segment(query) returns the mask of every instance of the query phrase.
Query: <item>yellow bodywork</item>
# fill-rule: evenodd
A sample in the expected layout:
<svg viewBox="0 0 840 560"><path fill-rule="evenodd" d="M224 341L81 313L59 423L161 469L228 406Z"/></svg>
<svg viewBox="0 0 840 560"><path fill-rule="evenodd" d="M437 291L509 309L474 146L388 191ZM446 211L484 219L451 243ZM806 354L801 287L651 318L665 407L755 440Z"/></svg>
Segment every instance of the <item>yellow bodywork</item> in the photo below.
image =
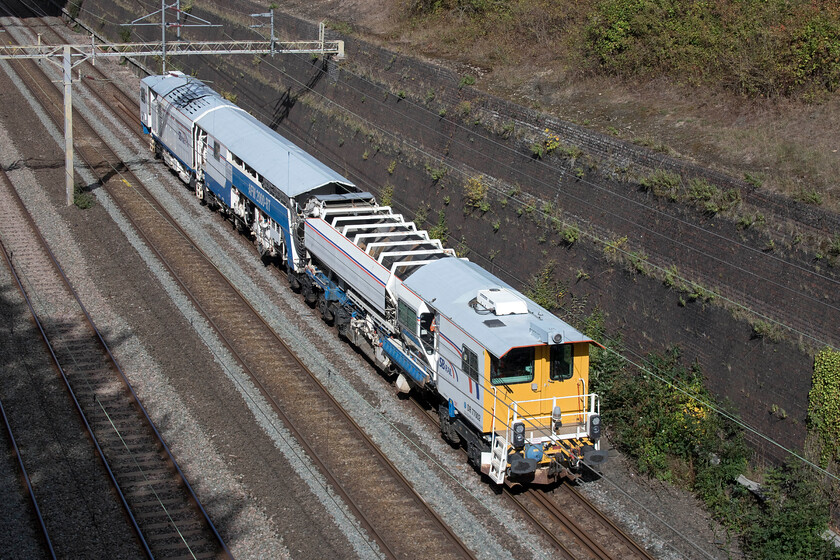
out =
<svg viewBox="0 0 840 560"><path fill-rule="evenodd" d="M534 375L532 381L505 385L492 385L490 380L491 358L490 353L484 352L485 370L488 374L484 376L485 408L482 431L486 433L493 432L504 434L514 419L521 419L526 424L526 433L550 429L552 410L555 404L561 407L563 425L570 427L575 424L585 423L585 415L589 402L586 396L589 392L589 341L573 344L573 376L566 380L552 380L550 376L549 345L535 346Z"/></svg>

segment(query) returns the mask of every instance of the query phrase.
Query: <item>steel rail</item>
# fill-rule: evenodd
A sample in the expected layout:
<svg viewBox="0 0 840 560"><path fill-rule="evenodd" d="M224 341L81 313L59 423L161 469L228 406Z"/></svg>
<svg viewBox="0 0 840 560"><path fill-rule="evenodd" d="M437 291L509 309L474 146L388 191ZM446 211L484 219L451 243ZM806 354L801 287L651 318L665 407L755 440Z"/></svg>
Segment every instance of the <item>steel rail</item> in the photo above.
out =
<svg viewBox="0 0 840 560"><path fill-rule="evenodd" d="M536 517L534 514L510 493L508 492L509 497L521 510L525 514L536 524L540 527L546 536L555 544L559 547L562 554L567 558L574 558L574 555L558 537L540 521ZM141 123L138 117L121 102L115 98L116 104L121 110L120 118L128 125L134 125L133 129L137 137L144 138L137 127ZM609 524L616 531L624 535L624 538L646 558L650 558L650 556L625 534L610 520L601 513L595 507L590 505L590 509L606 524ZM585 542L588 538L584 532L576 526L569 520L570 525L569 529L580 541ZM600 551L605 558L609 557L597 543L592 542L592 546L584 545L591 549ZM107 103L100 93L93 89L89 90L104 103ZM412 399L414 403L424 411L431 419L431 416L416 399ZM541 492L529 488L529 493L533 493L535 497L541 495ZM92 67L92 69L104 77L104 73L98 67ZM543 502L551 504L543 495L542 498L535 498ZM205 312L203 316L212 323L212 319L209 318ZM544 506L545 511L551 515L549 508ZM228 348L231 349L231 345L226 341ZM129 99L129 103L134 103L133 99ZM571 491L579 495L577 492L570 488ZM139 105L136 110L139 112ZM434 416L435 424L437 419ZM183 231L182 235L187 235ZM241 360L238 361L242 364Z"/></svg>
<svg viewBox="0 0 840 560"><path fill-rule="evenodd" d="M45 523L32 486L31 480L25 466L14 436L11 424L6 414L2 401L0 399L0 411L9 436L12 449L15 455L36 514L40 527L51 557L54 560L57 558ZM0 248L11 271L11 261L4 245L0 239ZM17 279L15 272L12 271L13 276Z"/></svg>
<svg viewBox="0 0 840 560"><path fill-rule="evenodd" d="M125 511L148 558L154 558L134 516L123 492L107 460L100 444L85 414L60 362L45 330L20 279L3 247L4 255L10 267L19 290L26 303L29 310L53 361L60 375L80 417L92 441L113 486L119 497ZM5 179L5 173L1 176Z"/></svg>
<svg viewBox="0 0 840 560"><path fill-rule="evenodd" d="M397 554L385 540L381 538L367 517L355 504L347 491L315 451L313 447L294 425L256 373L252 370L222 329L189 288L186 282L134 219L131 213L112 192L114 202L128 221L195 306L201 315L213 329L227 349L255 384L263 397L270 403L274 411L322 472L377 542L390 557L397 558ZM216 271L222 280L250 310L254 316L295 361L302 370L308 373L324 394L357 432L362 435L369 449L378 455L412 495L418 506L426 509L442 530L449 535L452 542L464 557L475 558L473 554L431 508L396 467L370 439L361 427L355 422L298 356L274 331L268 323L223 273L213 263L207 254L196 245L166 209L162 207L130 172L122 172L133 179L131 185L137 192L191 247L204 260ZM104 99L100 92L90 87L90 92L106 106L110 106L111 102ZM103 188L110 192L109 186L103 181ZM132 127L138 137L143 137L136 128ZM121 102L125 115L130 115ZM93 67L96 72L105 75L97 68ZM114 86L122 97L123 92ZM125 118L117 112L121 119L126 122Z"/></svg>
<svg viewBox="0 0 840 560"><path fill-rule="evenodd" d="M129 394L133 405L140 412L148 427L163 450L169 465L175 470L179 482L188 492L190 501L197 509L215 538L217 544L226 558L234 558L228 548L172 453L162 434L158 430L133 388L122 368L109 347L51 249L35 224L17 192L3 172L2 180L6 181L13 196L25 214L36 236L39 243L48 255L55 269L79 307L99 344L106 354L110 363L117 373L122 384ZM79 412L115 487L148 556L153 557L148 545L96 437L84 413L50 342L21 283L12 267L16 279L44 339Z"/></svg>

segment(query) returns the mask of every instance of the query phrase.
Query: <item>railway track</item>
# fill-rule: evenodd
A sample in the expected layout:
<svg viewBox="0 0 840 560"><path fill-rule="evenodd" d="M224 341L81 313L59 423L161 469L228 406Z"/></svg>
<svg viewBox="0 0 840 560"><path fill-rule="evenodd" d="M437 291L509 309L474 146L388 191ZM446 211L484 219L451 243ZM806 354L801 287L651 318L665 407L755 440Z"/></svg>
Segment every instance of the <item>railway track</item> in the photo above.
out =
<svg viewBox="0 0 840 560"><path fill-rule="evenodd" d="M560 554L569 558L597 558L601 559L622 558L651 558L646 552L609 519L572 487L563 484L548 496L541 490L529 490L520 494L505 491L511 501L544 532L546 538L553 542ZM92 88L92 92L102 101L115 107L120 120L137 133L138 137L146 139L140 132L139 107L133 102L133 98L124 99L121 92L114 91L107 93L98 90L107 88L107 78L98 69L89 68L94 83L104 84L106 88ZM437 429L437 417L424 412L432 421L433 428ZM563 511L574 511L573 516ZM415 402L422 410L422 405Z"/></svg>
<svg viewBox="0 0 840 560"><path fill-rule="evenodd" d="M0 399L0 412L9 440L9 445L16 460L33 510L37 521L39 532L43 539L43 543L46 550L44 556L48 556L52 558L56 557L55 551L35 493L32 482L22 458L20 449L14 434L15 430ZM11 507L7 503L6 508ZM6 264L11 264L8 260Z"/></svg>
<svg viewBox="0 0 840 560"><path fill-rule="evenodd" d="M574 552L574 558L588 558L600 560L612 560L637 558L644 560L653 560L650 555L573 487L564 482L549 493L539 489L529 489L522 493L507 492L508 496L532 516L554 536L558 536L561 531L574 542L566 546Z"/></svg>
<svg viewBox="0 0 840 560"><path fill-rule="evenodd" d="M80 115L74 117L77 139L77 154L101 179L101 184L201 314L212 327L269 404L272 411L264 411L280 418L308 459L314 463L329 485L348 507L369 539L372 548L389 557L416 557L427 555L438 558L471 558L472 553L429 507L388 459L336 402L318 380L265 322L260 315L191 240L172 217L125 167ZM56 124L62 123L60 96L45 75L31 65L20 76ZM115 107L113 96L123 99L122 92L110 90L95 93L106 106Z"/></svg>
<svg viewBox="0 0 840 560"><path fill-rule="evenodd" d="M571 560L593 559L598 560L621 560L634 558L652 560L651 556L608 517L568 483L563 483L549 491L537 488L531 488L515 490L505 486L503 491L512 505L533 523L542 535L555 546L559 557ZM411 399L424 418L428 420L432 429L438 429L438 417L420 401Z"/></svg>
<svg viewBox="0 0 840 560"><path fill-rule="evenodd" d="M132 528L137 547L135 553L157 558L215 558L230 557L226 547L135 394L99 331L20 200L4 171L0 176L0 201L4 210L4 220L0 227L3 255L55 366L95 448L123 513L116 513ZM55 542L56 555L64 557L84 556L88 543L74 537L85 532L74 524L91 520L74 515L66 508L72 501L53 485L40 492L37 483L33 488L33 503L47 502L51 514L44 524L44 534L61 534L64 538ZM50 471L55 457L23 455L21 461L31 459L37 469ZM53 548L52 539L48 536L45 541ZM18 430L35 429L27 424Z"/></svg>

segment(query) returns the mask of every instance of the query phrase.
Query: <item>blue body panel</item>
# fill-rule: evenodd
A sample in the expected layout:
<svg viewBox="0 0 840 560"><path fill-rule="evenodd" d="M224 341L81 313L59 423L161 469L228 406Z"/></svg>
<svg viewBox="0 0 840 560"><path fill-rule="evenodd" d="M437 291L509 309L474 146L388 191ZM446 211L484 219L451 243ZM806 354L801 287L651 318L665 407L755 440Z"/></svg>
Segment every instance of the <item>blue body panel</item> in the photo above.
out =
<svg viewBox="0 0 840 560"><path fill-rule="evenodd" d="M237 168L232 167L232 185L279 225L287 247L291 247L291 241L289 223L289 209L259 185ZM292 251L287 251L289 269L294 269ZM228 206L230 197L230 185L228 185Z"/></svg>
<svg viewBox="0 0 840 560"><path fill-rule="evenodd" d="M209 190L222 200L223 203L229 208L231 204L231 196L230 185L218 183L213 177L208 174L205 174L205 184Z"/></svg>
<svg viewBox="0 0 840 560"><path fill-rule="evenodd" d="M424 369L420 368L389 339L384 337L380 337L383 351L390 357L393 362L399 366L401 370L408 374L414 381L421 385L425 384L429 377Z"/></svg>

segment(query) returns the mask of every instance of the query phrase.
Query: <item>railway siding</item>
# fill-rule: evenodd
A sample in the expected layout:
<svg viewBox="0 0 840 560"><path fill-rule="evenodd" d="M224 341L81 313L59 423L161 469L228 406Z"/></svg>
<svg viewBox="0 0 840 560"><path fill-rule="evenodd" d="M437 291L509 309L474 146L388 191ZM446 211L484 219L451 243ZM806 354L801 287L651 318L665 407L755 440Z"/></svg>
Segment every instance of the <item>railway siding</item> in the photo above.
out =
<svg viewBox="0 0 840 560"><path fill-rule="evenodd" d="M224 229L224 224L220 224L218 220L210 219L204 217L198 218L202 223L211 224L213 228ZM466 478L470 482L470 486L476 486L476 484L472 484L473 482L474 473L458 473L458 475L462 481ZM381 423L382 417L376 412L372 410L372 421L374 424ZM296 323L299 322L302 324L307 323L311 323L311 318L297 317L291 321ZM345 386L342 381L340 381L333 376L333 383L340 387L340 390L343 391ZM335 347L331 338L329 343L318 344L319 349L323 349L324 346ZM318 349L316 349L311 357L313 359L317 361L321 359L321 356L317 355ZM234 242L230 245L238 247L237 251L242 252L242 243L238 243L238 244ZM190 317L195 316L195 313L188 310L183 313ZM103 204L107 204L107 195L101 195L100 200L104 201ZM142 251L142 242L137 242L135 245L139 251ZM205 340L209 341L207 343L211 345L218 345L217 343L211 341L212 337L209 337ZM513 530L521 535L524 534L520 527ZM507 522L509 528L516 527L515 522L511 523ZM357 372L353 371L354 372L343 372L351 376L355 376ZM189 199L189 197L187 196L180 195L176 198L181 199ZM185 205L185 208L187 208L189 213L193 212L192 207ZM200 319L196 319L196 327L197 329L200 322ZM450 468L453 472L465 469ZM141 300L138 306L147 306ZM393 397L390 395L384 395L387 399L391 399ZM424 435L418 439L420 440L427 439ZM420 442L424 447L428 447L425 442ZM431 439L435 441L436 437L433 433ZM339 344L337 346L346 350L346 348ZM354 360L350 360L345 363L353 363ZM361 378L365 378L365 374L358 376ZM395 414L390 416L394 418L398 418ZM385 391L380 391L383 393L389 393L386 389ZM235 275L239 275L241 271L235 273ZM151 264L152 268L156 266L155 264ZM284 325L277 326L282 329ZM341 360L343 361L346 359L342 356ZM115 219L119 220L119 217L115 216ZM139 295L142 299L142 295L138 293L138 297ZM246 255L250 257L253 257L253 255ZM279 552L276 548L274 552ZM130 233L128 237L131 237ZM286 295L281 297L287 297ZM400 421L404 421L401 418ZM221 355L223 352L220 352Z"/></svg>
<svg viewBox="0 0 840 560"><path fill-rule="evenodd" d="M143 191L140 182L128 172L119 177L112 177L102 184L166 266L206 319L210 320L228 348L235 353L239 362L251 372L265 397L281 405L289 427L295 426L297 443L311 442L308 453L316 449L320 459L340 480L332 479L333 487L337 482L358 513L364 511L363 525L374 531L375 538L388 548L384 553L412 556L431 551L437 557L459 557L471 555L461 548L419 498L387 468L387 461L372 447L364 445L364 437L342 415L326 393L318 390L302 367L221 274L173 224L174 220ZM78 151L82 159L100 161L97 170L102 173L122 167L93 136L82 120L76 129L89 139ZM42 95L50 89L46 84L41 83L31 89ZM393 524L393 518L411 520L411 523ZM49 108L55 106L54 99L40 101Z"/></svg>
<svg viewBox="0 0 840 560"><path fill-rule="evenodd" d="M183 550L170 529L177 526L193 553L204 554L215 550L205 544L202 522L194 517L188 520L192 509L179 493L179 478L173 478L152 434L142 431L150 426L137 413L132 398L126 399L125 389L102 349L98 336L90 330L84 313L59 271L53 265L52 256L38 243L39 235L21 207L5 174L0 179L6 218L0 230L11 266L21 282L34 315L39 319L38 328L29 329L30 336L48 339L52 356L62 369L62 377L74 390L73 402L56 387L56 372L51 366L44 369L54 377L43 383L53 391L43 391L33 379L25 380L6 402L16 417L24 459L35 479L35 491L54 549L59 556L117 556L143 554L147 546L159 557L167 557L165 551ZM146 512L139 522L145 542L138 540L123 510L123 498L134 513ZM91 446L79 421L76 406L83 412L85 425L91 429L96 447ZM92 460L100 453L107 463L108 474L100 465L87 464L85 453ZM32 397L50 395L51 405L35 404ZM115 476L121 496L107 482L112 472ZM61 440L50 441L48 434L66 432ZM161 500L170 505L162 512ZM76 509L69 505L74 503L85 505ZM107 537L98 534L105 526Z"/></svg>

